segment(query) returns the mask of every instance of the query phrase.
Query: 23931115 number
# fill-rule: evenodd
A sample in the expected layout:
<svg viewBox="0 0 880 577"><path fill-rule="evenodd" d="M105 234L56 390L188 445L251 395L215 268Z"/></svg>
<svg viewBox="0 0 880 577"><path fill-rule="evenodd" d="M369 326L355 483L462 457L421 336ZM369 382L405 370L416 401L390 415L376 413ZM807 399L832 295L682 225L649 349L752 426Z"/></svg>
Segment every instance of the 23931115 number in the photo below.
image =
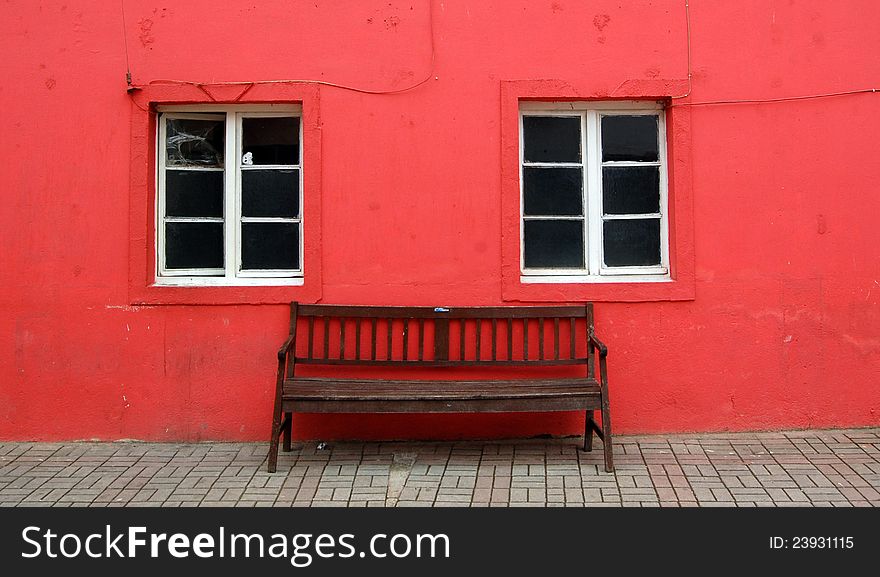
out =
<svg viewBox="0 0 880 577"><path fill-rule="evenodd" d="M810 537L793 537L791 543L791 549L852 549L854 546L854 537L842 537L812 536Z"/></svg>

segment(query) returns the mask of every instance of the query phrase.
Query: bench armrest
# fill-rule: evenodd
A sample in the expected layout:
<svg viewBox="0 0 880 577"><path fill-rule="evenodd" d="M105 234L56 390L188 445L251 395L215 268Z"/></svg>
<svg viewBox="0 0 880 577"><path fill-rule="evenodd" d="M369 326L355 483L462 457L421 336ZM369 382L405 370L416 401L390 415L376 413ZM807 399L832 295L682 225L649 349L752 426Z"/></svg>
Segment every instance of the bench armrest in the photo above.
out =
<svg viewBox="0 0 880 577"><path fill-rule="evenodd" d="M295 335L291 334L279 350L278 353L278 361L284 361L295 339Z"/></svg>
<svg viewBox="0 0 880 577"><path fill-rule="evenodd" d="M607 346L592 333L589 336L589 342L598 349L601 357L606 357L608 352Z"/></svg>

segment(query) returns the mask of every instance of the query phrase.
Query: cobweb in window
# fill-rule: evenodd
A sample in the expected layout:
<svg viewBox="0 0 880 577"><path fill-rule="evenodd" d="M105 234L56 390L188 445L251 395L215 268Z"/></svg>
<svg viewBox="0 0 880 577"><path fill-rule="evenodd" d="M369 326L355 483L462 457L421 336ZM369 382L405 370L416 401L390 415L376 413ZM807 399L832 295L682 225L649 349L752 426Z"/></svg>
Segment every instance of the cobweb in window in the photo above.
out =
<svg viewBox="0 0 880 577"><path fill-rule="evenodd" d="M224 135L224 122L211 120L175 119L168 119L166 140L167 160L166 165L171 166L200 166L223 167Z"/></svg>

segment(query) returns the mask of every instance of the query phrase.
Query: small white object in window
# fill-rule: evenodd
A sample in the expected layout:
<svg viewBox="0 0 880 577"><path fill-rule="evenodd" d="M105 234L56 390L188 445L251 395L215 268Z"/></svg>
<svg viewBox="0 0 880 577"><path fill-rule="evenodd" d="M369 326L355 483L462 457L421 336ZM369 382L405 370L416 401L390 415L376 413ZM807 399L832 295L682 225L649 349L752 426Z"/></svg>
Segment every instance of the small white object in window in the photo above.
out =
<svg viewBox="0 0 880 577"><path fill-rule="evenodd" d="M253 153L251 152L247 152L243 155L242 160L242 164L247 165L253 165Z"/></svg>

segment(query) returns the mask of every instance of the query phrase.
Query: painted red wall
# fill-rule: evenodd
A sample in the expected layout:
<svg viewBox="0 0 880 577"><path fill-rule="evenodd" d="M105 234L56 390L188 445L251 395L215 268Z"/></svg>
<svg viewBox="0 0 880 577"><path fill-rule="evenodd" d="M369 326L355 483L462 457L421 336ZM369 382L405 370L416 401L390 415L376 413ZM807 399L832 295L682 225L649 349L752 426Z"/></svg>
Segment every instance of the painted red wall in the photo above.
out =
<svg viewBox="0 0 880 577"><path fill-rule="evenodd" d="M597 300L597 331L610 347L611 402L618 433L880 425L880 194L878 93L767 104L678 107L676 179L671 194L686 201L676 215L680 289L664 295L590 288L523 294L501 273L518 264L505 261L506 197L503 132L510 116L502 88L510 81L555 81L561 96L665 96L688 83L684 0L498 1L433 0L390 1L253 3L124 1L132 82L147 87L133 98L126 93L122 14L117 1L8 1L1 20L0 171L0 439L265 439L269 431L275 351L286 335L286 298L367 304L496 305L528 301ZM320 246L312 248L321 272L306 291L150 293L146 286L145 198L152 193L149 166L149 95L188 87L147 86L161 78L210 82L280 79L317 79L379 90L405 87L430 75L436 78L403 95L370 95L326 87L253 88L251 99L314 98L321 167L312 188L321 217ZM691 1L693 89L686 102L771 98L879 87L880 15L871 0L842 2L749 0L738 2ZM571 414L304 417L294 425L300 438L456 438L578 433L582 417Z"/></svg>

